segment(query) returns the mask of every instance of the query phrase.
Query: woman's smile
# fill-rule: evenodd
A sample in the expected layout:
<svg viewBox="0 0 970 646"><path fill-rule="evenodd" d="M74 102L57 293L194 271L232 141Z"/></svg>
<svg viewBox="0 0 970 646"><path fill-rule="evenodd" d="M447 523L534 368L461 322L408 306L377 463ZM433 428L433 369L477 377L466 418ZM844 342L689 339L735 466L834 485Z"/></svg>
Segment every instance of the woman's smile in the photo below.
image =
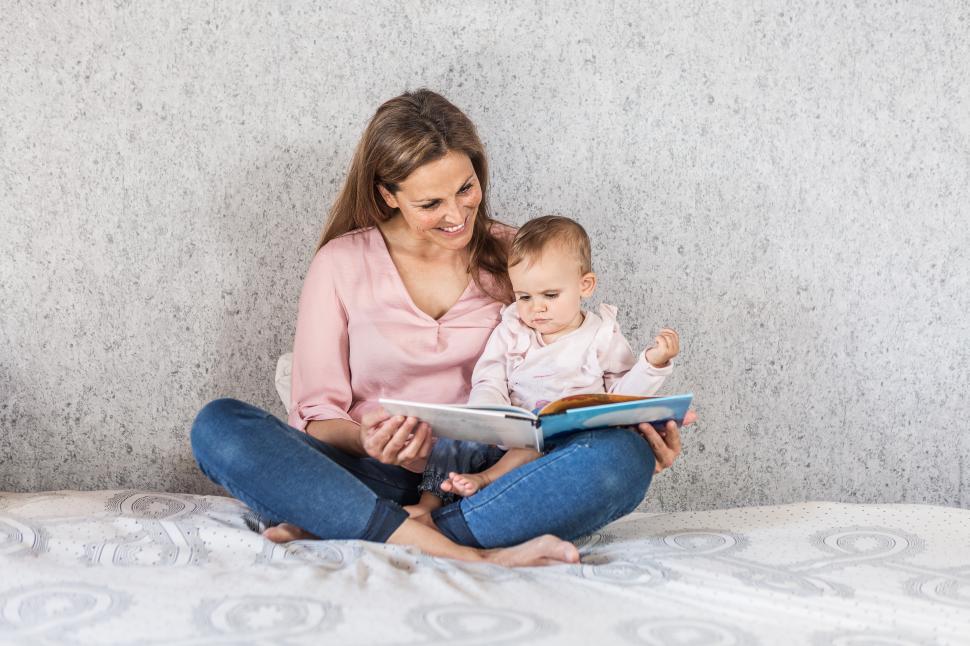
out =
<svg viewBox="0 0 970 646"><path fill-rule="evenodd" d="M450 227L438 227L434 230L440 232L448 237L456 237L462 234L465 230L468 219L467 215L461 223Z"/></svg>

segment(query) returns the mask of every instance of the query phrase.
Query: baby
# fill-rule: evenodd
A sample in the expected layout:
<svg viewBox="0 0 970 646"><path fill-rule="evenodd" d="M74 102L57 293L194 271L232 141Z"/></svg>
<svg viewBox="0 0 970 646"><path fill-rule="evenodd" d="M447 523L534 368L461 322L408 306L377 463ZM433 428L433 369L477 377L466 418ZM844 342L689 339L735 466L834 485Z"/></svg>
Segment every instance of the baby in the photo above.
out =
<svg viewBox="0 0 970 646"><path fill-rule="evenodd" d="M534 411L557 399L570 395L607 392L632 395L653 395L671 371L670 360L680 352L677 332L664 328L644 352L636 356L620 331L616 319L616 307L601 304L598 314L582 310L582 300L591 296L596 286L596 276L592 271L589 237L583 227L567 217L545 216L530 221L518 230L510 246L508 269L516 302L504 308L499 326L493 332L473 372L469 405L514 405ZM421 502L409 509L412 516L425 515L456 495L469 496L516 468L536 459L540 454L536 450L515 448L503 453L498 447L438 438L428 461L421 487Z"/></svg>

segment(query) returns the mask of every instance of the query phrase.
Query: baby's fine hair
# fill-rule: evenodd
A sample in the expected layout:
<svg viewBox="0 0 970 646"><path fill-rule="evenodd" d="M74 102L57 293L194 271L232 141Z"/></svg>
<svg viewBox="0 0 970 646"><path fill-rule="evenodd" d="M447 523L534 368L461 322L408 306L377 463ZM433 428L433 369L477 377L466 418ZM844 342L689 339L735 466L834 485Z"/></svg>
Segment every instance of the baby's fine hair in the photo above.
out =
<svg viewBox="0 0 970 646"><path fill-rule="evenodd" d="M580 264L580 273L585 274L592 271L591 256L591 246L587 232L579 223L567 217L552 215L546 215L530 220L519 228L510 245L508 266L512 267L527 259L533 260L539 257L548 246L554 243L575 254Z"/></svg>

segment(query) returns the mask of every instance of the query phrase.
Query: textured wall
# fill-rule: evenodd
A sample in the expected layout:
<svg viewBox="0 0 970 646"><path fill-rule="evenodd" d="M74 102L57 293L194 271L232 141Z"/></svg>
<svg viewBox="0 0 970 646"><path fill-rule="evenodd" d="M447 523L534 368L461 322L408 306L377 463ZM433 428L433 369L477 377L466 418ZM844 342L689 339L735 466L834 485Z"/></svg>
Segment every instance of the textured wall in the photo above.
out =
<svg viewBox="0 0 970 646"><path fill-rule="evenodd" d="M646 508L682 509L814 499L970 504L968 364L970 293L970 15L964 3L759 4L692 2L539 3L383 2L360 7L311 3L10 3L0 9L0 309L0 489L144 487L177 491L215 492L194 466L186 435L195 412L208 399L229 394L281 412L271 385L275 359L291 345L299 288L319 230L363 126L379 102L412 87L437 88L472 115L491 154L494 210L513 224L547 211L573 215L589 226L604 299L619 305L629 338L643 344L662 323L681 330L685 347L669 391L694 390L702 422L688 432L683 459L653 487Z"/></svg>

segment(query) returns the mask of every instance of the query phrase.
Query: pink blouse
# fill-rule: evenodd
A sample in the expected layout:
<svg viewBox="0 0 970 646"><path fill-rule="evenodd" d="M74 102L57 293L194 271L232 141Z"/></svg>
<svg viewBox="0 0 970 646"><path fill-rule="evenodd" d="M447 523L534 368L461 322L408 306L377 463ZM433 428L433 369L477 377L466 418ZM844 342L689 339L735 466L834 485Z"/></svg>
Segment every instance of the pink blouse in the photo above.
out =
<svg viewBox="0 0 970 646"><path fill-rule="evenodd" d="M365 412L378 406L377 399L383 397L435 403L465 403L469 394L472 371L500 317L501 303L490 298L472 280L457 302L437 321L416 307L406 289L379 230L373 227L351 232L327 243L313 258L300 297L293 354L291 402L288 424L303 431L310 420L343 419L359 422Z"/></svg>

